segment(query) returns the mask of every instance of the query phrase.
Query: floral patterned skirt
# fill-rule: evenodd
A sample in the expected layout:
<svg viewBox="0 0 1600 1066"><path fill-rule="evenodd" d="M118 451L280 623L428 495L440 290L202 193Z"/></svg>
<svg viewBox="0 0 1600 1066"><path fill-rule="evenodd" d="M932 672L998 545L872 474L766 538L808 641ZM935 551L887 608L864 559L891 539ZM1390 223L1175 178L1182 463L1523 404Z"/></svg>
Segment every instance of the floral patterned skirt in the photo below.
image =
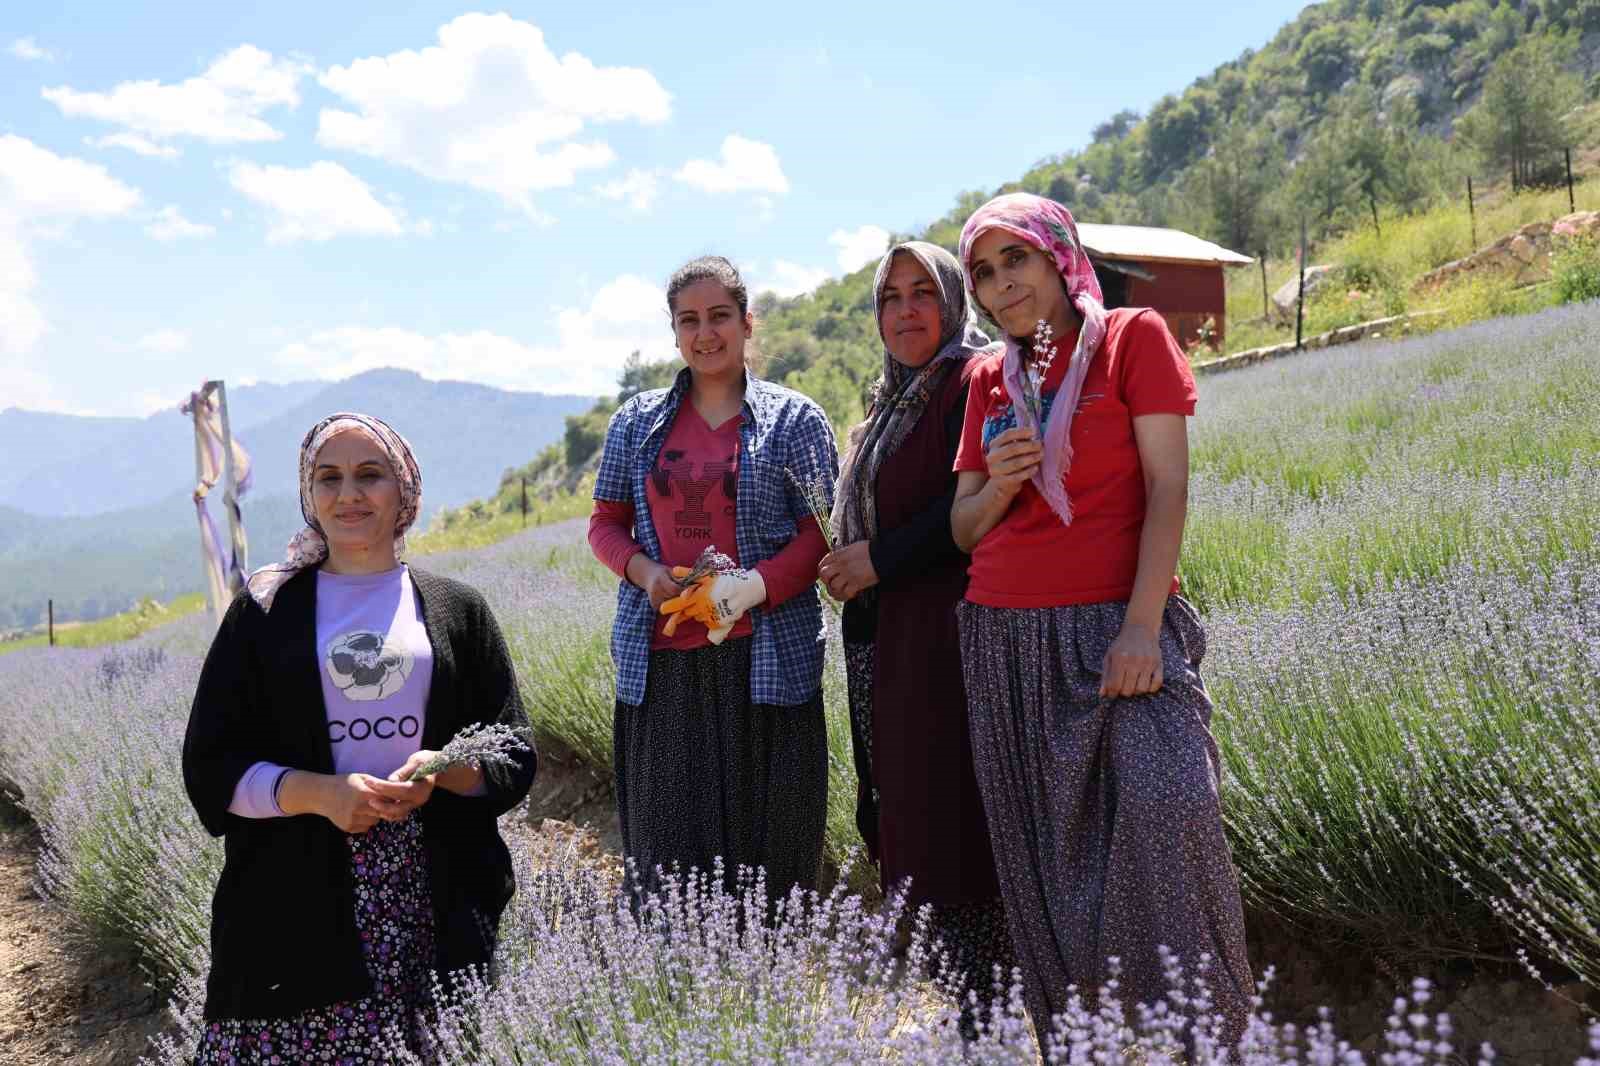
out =
<svg viewBox="0 0 1600 1066"><path fill-rule="evenodd" d="M420 822L414 812L404 823L379 822L365 834L348 836L355 893L355 918L366 966L374 984L372 994L272 1020L226 1019L207 1022L195 1059L196 1066L252 1066L279 1063L323 1063L350 1066L395 1062L397 1045L425 1059L420 1031L433 989L434 935L427 863Z"/></svg>
<svg viewBox="0 0 1600 1066"><path fill-rule="evenodd" d="M1092 994L1109 977L1108 956L1121 959L1120 992L1125 1003L1156 1004L1168 994L1161 947L1178 955L1191 977L1209 955L1208 986L1230 1047L1243 1033L1253 990L1238 881L1225 837L1220 807L1220 755L1209 728L1213 708L1199 672L1207 638L1198 616L1186 600L1172 596L1158 637L1165 681L1156 693L1127 698L1103 698L1098 694L1104 657L1123 625L1127 604L1118 602L1042 608L995 608L963 601L958 610L975 767L990 825L1002 896L1030 1013L1041 1032L1068 1004L1073 986Z"/></svg>

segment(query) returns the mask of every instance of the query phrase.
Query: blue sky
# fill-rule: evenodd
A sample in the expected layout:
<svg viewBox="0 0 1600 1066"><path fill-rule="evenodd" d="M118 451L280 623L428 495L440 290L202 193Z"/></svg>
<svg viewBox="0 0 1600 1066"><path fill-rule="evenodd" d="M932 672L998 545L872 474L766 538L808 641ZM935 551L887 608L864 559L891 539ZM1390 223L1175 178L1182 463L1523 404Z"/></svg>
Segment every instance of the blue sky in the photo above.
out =
<svg viewBox="0 0 1600 1066"><path fill-rule="evenodd" d="M710 251L731 256L754 287L796 293L880 254L886 231L908 232L943 214L961 190L995 187L1046 155L1086 144L1092 126L1123 107L1144 108L1248 47L1260 47L1301 6L1288 0L1213 5L1137 0L1095 9L1060 3L727 5L541 3L482 9L434 3L391 4L381 11L289 0L246 12L231 4L94 1L0 9L0 405L101 414L143 414L174 402L205 376L239 382L337 378L381 364L511 388L588 393L608 391L627 351L671 355L660 287L681 260Z"/></svg>

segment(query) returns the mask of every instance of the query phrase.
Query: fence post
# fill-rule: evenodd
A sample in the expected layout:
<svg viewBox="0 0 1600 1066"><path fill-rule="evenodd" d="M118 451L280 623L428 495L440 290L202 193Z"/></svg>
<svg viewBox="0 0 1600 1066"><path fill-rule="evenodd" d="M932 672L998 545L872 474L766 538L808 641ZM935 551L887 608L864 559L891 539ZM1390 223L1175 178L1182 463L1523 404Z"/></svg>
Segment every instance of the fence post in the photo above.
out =
<svg viewBox="0 0 1600 1066"><path fill-rule="evenodd" d="M55 647L54 630L53 599L47 600L48 630L48 646Z"/></svg>
<svg viewBox="0 0 1600 1066"><path fill-rule="evenodd" d="M1303 310L1305 286L1306 256L1307 252L1306 241L1306 222L1303 215L1300 221L1299 287L1296 308L1296 351L1302 350L1303 344Z"/></svg>
<svg viewBox="0 0 1600 1066"><path fill-rule="evenodd" d="M527 479L525 476L521 478L521 501L522 525L525 530L527 524L528 508L527 485Z"/></svg>
<svg viewBox="0 0 1600 1066"><path fill-rule="evenodd" d="M1381 228L1379 222L1378 206L1376 202L1375 196L1369 196L1369 201L1374 228L1376 236L1381 237Z"/></svg>
<svg viewBox="0 0 1600 1066"><path fill-rule="evenodd" d="M1569 195L1569 211L1576 213L1573 175L1570 146L1564 150L1565 158L1567 191Z"/></svg>
<svg viewBox="0 0 1600 1066"><path fill-rule="evenodd" d="M1260 268L1263 299L1263 319L1270 322L1270 304L1268 291L1267 272L1266 264L1267 252L1263 249L1259 254L1258 260Z"/></svg>
<svg viewBox="0 0 1600 1066"><path fill-rule="evenodd" d="M1474 196L1473 192L1472 177L1467 175L1467 190L1471 231L1472 250L1475 254L1478 249L1478 243L1476 233Z"/></svg>

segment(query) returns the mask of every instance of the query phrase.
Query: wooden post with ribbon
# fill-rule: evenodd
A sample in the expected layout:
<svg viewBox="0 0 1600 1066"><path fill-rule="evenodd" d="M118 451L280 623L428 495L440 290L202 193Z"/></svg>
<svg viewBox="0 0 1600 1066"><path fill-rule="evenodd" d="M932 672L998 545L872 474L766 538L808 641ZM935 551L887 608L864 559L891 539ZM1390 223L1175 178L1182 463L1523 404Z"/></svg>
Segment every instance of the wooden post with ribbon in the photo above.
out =
<svg viewBox="0 0 1600 1066"><path fill-rule="evenodd" d="M220 623L229 603L242 587L247 565L247 545L238 500L249 489L251 462L248 455L233 441L224 381L208 380L179 407L181 412L190 416L194 424L196 475L193 497L200 529L202 552L202 583L216 623ZM228 518L228 537L225 545L206 509L206 498L219 482L223 485L223 503Z"/></svg>
<svg viewBox="0 0 1600 1066"><path fill-rule="evenodd" d="M230 598L242 589L243 575L248 572L248 546L242 526L242 518L238 502L238 480L225 387L225 382L218 380L206 383L208 388L214 387L220 422L223 458L224 506L227 513L233 565L229 569L228 584Z"/></svg>

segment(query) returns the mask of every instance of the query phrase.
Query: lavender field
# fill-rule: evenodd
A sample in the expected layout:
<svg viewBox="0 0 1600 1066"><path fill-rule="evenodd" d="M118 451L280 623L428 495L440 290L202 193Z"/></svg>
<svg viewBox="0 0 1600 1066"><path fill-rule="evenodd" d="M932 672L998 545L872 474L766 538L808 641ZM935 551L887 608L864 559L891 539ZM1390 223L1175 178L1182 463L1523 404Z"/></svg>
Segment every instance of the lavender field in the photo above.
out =
<svg viewBox="0 0 1600 1066"><path fill-rule="evenodd" d="M1182 577L1210 630L1206 667L1225 764L1224 812L1249 904L1324 941L1419 964L1444 959L1513 960L1533 980L1600 990L1600 357L1600 306L1588 304L1394 344L1373 343L1201 379L1201 409L1191 428L1194 479ZM691 887L658 901L641 925L598 882L529 861L502 943L502 979L440 1018L444 1062L949 1062L961 1052L930 945L892 957L893 900L877 911L850 891L861 871L822 900L796 901L777 930L738 920L739 899ZM133 945L188 1016L205 961L206 910L220 854L189 813L178 775L178 744L207 634L196 617L109 650L31 649L0 657L0 771L45 833L41 880L77 929L94 938ZM581 522L537 529L486 549L418 561L481 587L507 630L537 733L600 767L610 765L612 676L607 644L615 578L589 558ZM1072 1063L1133 1042L1118 1027L1137 1028L1152 1062L1178 1054L1180 1018L1206 1013L1188 985L1143 1022L1093 1002L1046 1037ZM839 655L830 654L827 679L832 755L828 857L850 864L854 794ZM1387 1046L1395 1063L1460 1061L1421 990L1395 1007ZM1345 1061L1331 1028L1286 1034L1263 1017L1250 1040L1252 1061ZM977 1062L1031 1062L1032 1039L1014 1001L968 1055Z"/></svg>

